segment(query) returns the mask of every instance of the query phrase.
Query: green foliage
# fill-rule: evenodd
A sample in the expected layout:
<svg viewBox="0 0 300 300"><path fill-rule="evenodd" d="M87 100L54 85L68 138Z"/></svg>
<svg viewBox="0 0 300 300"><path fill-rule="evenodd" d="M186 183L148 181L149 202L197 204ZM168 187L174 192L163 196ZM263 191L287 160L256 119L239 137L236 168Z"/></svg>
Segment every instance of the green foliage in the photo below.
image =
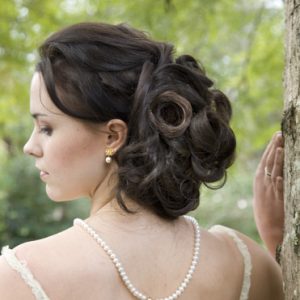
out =
<svg viewBox="0 0 300 300"><path fill-rule="evenodd" d="M177 54L189 53L198 58L204 65L208 75L216 82L216 86L229 96L233 105L233 118L232 125L237 135L238 143L237 162L229 173L227 185L222 190L210 192L203 188L200 208L196 213L203 226L209 226L215 223L229 225L256 237L251 210L251 201L252 179L256 164L265 144L275 130L280 128L282 97L283 43L283 9L274 6L274 1L250 0L219 0L215 1L193 0L141 0L137 1L113 0L43 0L2 0L0 4L0 72L0 166L2 171L0 177L0 244L9 243L13 245L31 239L39 238L53 233L70 225L73 217L87 214L87 203L77 202L61 205L50 202L45 195L44 188L32 166L32 162L24 157L20 151L31 129L28 107L28 93L30 81L37 58L37 46L52 32L68 24L83 21L99 21L113 23L124 22L150 33L153 38L176 44Z"/></svg>

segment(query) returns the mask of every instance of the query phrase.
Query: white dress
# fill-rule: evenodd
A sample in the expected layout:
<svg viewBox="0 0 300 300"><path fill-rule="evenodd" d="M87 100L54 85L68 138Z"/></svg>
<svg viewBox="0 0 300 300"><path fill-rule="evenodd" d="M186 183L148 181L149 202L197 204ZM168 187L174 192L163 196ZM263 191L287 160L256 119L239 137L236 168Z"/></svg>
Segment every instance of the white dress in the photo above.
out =
<svg viewBox="0 0 300 300"><path fill-rule="evenodd" d="M11 268L18 272L21 277L31 290L33 294L37 300L50 300L50 299L45 292L41 284L37 280L27 266L26 261L22 261L18 259L15 253L14 249L11 249L7 246L2 248L1 253ZM251 280L251 271L252 267L251 258L250 254L246 245L237 235L234 231L228 228L218 225L212 227L212 229L225 232L232 237L244 259L244 275L240 300L247 300L248 298Z"/></svg>

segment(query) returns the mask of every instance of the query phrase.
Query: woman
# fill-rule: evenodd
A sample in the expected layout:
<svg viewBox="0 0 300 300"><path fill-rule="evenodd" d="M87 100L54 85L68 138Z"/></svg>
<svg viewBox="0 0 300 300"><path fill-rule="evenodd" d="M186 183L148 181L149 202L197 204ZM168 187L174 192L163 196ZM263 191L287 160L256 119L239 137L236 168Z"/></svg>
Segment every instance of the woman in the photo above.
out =
<svg viewBox="0 0 300 300"><path fill-rule="evenodd" d="M229 126L231 107L225 95L212 87L212 81L206 77L194 58L186 55L174 60L171 45L150 40L142 33L126 26L94 23L84 23L68 27L50 36L40 48L41 59L31 82L30 109L35 125L31 136L24 148L25 153L33 156L49 197L56 202L71 200L80 197L89 197L91 204L90 216L84 221L76 219L73 227L48 238L23 244L12 250L5 246L0 261L0 291L2 299L178 299L282 299L281 272L274 259L246 236L224 227L215 227L209 232L199 228L195 219L182 217L199 205L199 187L226 178L226 169L232 164L235 150L235 137Z"/></svg>

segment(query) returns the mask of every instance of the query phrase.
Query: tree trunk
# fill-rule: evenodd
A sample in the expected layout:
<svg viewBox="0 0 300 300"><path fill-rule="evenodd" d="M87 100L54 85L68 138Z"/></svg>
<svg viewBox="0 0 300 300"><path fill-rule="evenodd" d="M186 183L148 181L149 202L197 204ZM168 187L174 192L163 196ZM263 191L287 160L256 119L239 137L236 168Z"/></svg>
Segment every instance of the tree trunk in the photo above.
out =
<svg viewBox="0 0 300 300"><path fill-rule="evenodd" d="M282 265L285 295L285 299L290 300L300 299L300 0L285 0L285 22L286 26L285 39L285 68L284 81L285 93L283 125L283 134L285 141L285 166L284 170L285 184L285 227L284 240L282 250Z"/></svg>

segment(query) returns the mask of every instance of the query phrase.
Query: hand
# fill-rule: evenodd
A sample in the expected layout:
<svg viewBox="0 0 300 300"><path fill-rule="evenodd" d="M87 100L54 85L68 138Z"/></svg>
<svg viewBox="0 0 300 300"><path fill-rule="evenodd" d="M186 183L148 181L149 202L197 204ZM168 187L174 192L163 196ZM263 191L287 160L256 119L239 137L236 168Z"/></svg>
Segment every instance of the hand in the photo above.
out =
<svg viewBox="0 0 300 300"><path fill-rule="evenodd" d="M283 140L281 132L276 132L266 149L262 157L257 169L254 181L254 197L253 204L255 221L261 238L271 253L275 258L277 245L282 243L283 239L284 219L283 183L283 160L284 155L283 150Z"/></svg>

